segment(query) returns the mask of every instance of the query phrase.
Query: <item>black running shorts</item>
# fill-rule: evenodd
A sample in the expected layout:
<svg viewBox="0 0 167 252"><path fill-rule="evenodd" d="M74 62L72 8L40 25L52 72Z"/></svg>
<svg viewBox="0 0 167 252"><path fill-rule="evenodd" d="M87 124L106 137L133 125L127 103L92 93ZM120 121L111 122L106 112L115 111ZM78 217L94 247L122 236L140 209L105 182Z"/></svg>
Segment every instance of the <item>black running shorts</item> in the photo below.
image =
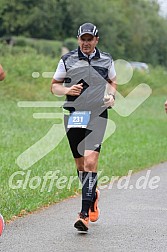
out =
<svg viewBox="0 0 167 252"><path fill-rule="evenodd" d="M84 156L84 151L87 150L93 150L99 152L100 152L101 146L103 139L107 123L108 114L107 109L99 116L95 116L91 115L89 123L87 127L88 128L72 128L68 129L67 127L69 115L64 115L64 122L66 133L69 143L72 153L74 158L79 158L83 156Z"/></svg>

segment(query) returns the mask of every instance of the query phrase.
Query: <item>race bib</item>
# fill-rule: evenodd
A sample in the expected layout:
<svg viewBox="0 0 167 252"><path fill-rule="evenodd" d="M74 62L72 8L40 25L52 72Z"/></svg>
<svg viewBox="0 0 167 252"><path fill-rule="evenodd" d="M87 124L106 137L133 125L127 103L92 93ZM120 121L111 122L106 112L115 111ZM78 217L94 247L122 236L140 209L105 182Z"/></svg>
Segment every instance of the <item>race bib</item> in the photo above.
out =
<svg viewBox="0 0 167 252"><path fill-rule="evenodd" d="M74 111L76 112L72 112L69 117L67 128L86 128L89 122L90 118L90 116L91 112L89 111Z"/></svg>

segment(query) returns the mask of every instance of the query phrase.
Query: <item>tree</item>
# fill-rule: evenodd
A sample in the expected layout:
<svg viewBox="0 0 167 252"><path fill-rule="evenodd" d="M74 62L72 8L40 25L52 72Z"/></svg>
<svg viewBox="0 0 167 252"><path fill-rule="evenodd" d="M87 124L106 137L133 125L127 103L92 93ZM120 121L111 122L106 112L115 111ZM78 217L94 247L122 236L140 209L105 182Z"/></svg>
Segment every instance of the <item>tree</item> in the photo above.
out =
<svg viewBox="0 0 167 252"><path fill-rule="evenodd" d="M102 50L106 50L112 54L114 59L121 58L138 61L143 61L154 64L163 64L167 65L167 57L166 53L167 49L167 20L159 15L159 5L157 0L90 0L49 0L36 1L32 0L1 0L0 19L0 36L13 35L21 35L29 37L63 41L68 38L77 37L77 30L80 25L85 22L91 22L98 26L100 38L99 45Z"/></svg>

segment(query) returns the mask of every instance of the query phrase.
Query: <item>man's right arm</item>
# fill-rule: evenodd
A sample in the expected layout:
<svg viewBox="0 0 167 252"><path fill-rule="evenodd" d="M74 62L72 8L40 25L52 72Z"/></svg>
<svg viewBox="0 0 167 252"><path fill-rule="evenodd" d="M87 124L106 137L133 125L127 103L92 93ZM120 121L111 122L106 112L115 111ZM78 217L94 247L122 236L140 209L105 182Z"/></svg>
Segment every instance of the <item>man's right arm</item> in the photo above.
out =
<svg viewBox="0 0 167 252"><path fill-rule="evenodd" d="M68 91L66 87L64 85L63 87L63 82L61 81L57 81L59 80L52 79L51 86L51 92L56 95L66 95Z"/></svg>
<svg viewBox="0 0 167 252"><path fill-rule="evenodd" d="M82 83L80 84L74 85L70 87L66 87L64 86L62 81L57 81L59 80L52 79L52 83L51 90L53 94L58 95L64 95L79 96L83 88L82 85L83 85Z"/></svg>
<svg viewBox="0 0 167 252"><path fill-rule="evenodd" d="M165 110L167 114L167 101L166 99L165 106Z"/></svg>
<svg viewBox="0 0 167 252"><path fill-rule="evenodd" d="M64 95L79 96L83 88L82 86L83 84L72 85L71 87L66 87L63 85L64 81L64 79L66 76L66 70L64 64L62 60L60 60L57 68L52 80L51 85L51 92L56 95Z"/></svg>
<svg viewBox="0 0 167 252"><path fill-rule="evenodd" d="M4 80L5 76L5 73L1 64L0 65L0 81Z"/></svg>

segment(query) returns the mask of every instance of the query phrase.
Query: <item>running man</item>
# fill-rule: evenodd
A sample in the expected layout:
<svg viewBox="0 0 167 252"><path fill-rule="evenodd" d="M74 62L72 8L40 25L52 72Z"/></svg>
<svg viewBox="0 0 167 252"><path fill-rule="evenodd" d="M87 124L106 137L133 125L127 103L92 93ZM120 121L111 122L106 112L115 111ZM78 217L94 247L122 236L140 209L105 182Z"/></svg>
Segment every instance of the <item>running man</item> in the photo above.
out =
<svg viewBox="0 0 167 252"><path fill-rule="evenodd" d="M64 122L67 136L77 169L78 176L82 184L82 206L78 217L74 225L74 227L80 231L87 231L88 229L89 221L94 222L98 220L100 212L98 205L99 196L100 192L97 188L97 169L100 150L106 128L108 113L107 108L114 106L116 87L116 74L113 60L110 54L101 51L96 47L98 43L99 39L98 31L95 25L91 23L83 23L78 30L78 48L62 56L59 62L55 73L53 77L51 89L53 94L58 95L66 95L66 100L64 106Z"/></svg>

